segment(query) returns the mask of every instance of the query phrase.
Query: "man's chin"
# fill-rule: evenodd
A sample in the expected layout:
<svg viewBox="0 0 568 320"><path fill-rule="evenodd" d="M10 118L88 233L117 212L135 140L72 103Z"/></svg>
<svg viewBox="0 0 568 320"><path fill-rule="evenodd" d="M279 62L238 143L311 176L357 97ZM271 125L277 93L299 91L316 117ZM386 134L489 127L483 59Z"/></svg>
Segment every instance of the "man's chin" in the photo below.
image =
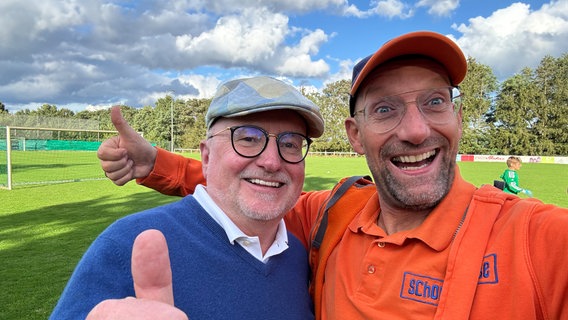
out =
<svg viewBox="0 0 568 320"><path fill-rule="evenodd" d="M414 210L423 210L435 207L443 198L447 192L447 187L438 181L434 182L420 181L420 185L415 183L420 180L418 178L410 183L401 183L392 179L387 179L386 189L396 201L398 201L401 207Z"/></svg>

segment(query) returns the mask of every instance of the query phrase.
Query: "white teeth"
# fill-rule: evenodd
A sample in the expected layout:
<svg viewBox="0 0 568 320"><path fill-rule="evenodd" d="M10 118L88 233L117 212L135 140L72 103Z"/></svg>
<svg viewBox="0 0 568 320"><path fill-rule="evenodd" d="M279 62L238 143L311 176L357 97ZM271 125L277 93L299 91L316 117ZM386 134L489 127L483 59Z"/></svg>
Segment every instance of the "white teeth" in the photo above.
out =
<svg viewBox="0 0 568 320"><path fill-rule="evenodd" d="M436 154L434 150L419 155L403 156L397 157L392 160L395 161L405 163L413 163L421 161L426 159Z"/></svg>
<svg viewBox="0 0 568 320"><path fill-rule="evenodd" d="M249 181L254 184L255 184L272 187L279 187L280 185L280 183L276 182L270 182L258 179L250 179Z"/></svg>
<svg viewBox="0 0 568 320"><path fill-rule="evenodd" d="M403 170L411 171L418 170L427 166L427 164L423 164L423 165L416 167L417 166L413 167L411 166L405 167L406 166L399 167Z"/></svg>

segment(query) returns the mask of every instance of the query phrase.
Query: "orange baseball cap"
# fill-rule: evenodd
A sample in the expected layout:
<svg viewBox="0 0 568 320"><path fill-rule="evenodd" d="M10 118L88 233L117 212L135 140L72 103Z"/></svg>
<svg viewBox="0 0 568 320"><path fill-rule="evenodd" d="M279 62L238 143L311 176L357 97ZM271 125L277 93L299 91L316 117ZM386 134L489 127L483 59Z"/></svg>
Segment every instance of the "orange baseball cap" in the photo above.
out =
<svg viewBox="0 0 568 320"><path fill-rule="evenodd" d="M456 86L460 84L466 76L467 70L467 62L463 53L456 43L447 37L441 34L429 31L418 31L405 34L395 38L387 42L377 51L373 54L365 58L356 64L353 69L352 82L350 93L350 113L352 117L355 105L355 98L357 91L365 78L376 68L380 65L390 60L401 56L410 55L419 55L428 57L437 61L447 70L451 81L451 85Z"/></svg>

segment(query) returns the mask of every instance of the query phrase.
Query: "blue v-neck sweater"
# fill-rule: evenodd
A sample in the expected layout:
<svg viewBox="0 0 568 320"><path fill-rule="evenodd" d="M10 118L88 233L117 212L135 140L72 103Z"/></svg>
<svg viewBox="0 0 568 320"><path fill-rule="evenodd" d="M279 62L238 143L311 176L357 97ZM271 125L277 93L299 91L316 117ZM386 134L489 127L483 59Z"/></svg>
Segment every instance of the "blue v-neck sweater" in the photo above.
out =
<svg viewBox="0 0 568 320"><path fill-rule="evenodd" d="M184 311L192 320L207 319L313 319L313 307L308 291L309 270L306 250L296 237L289 233L289 248L282 253L273 257L265 264L257 260L236 243L231 245L224 231L204 210L191 195L179 201L131 215L117 221L107 228L91 245L77 266L52 314L50 319L83 319L94 306L103 300L122 298L135 295L131 273L131 255L133 242L137 235L146 229L159 229L165 236L168 244L173 280L174 299L176 307Z"/></svg>

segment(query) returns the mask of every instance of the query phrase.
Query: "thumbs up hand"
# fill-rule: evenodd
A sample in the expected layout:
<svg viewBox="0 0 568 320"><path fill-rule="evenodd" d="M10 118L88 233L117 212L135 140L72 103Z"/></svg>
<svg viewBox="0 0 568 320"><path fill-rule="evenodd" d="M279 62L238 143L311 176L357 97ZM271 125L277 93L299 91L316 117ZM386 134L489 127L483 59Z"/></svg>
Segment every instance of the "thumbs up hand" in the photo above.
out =
<svg viewBox="0 0 568 320"><path fill-rule="evenodd" d="M187 316L180 310L174 307L174 302L171 270L167 245L165 238L159 230L146 230L137 237L134 243L132 254L132 273L136 298L112 299L103 301L93 308L87 316L87 320L103 320L135 319L146 320L155 319L188 320Z"/></svg>
<svg viewBox="0 0 568 320"><path fill-rule="evenodd" d="M96 154L100 160L102 169L104 170L107 177L117 185L121 186L133 179L146 177L152 171L157 154L157 150L130 126L127 121L123 118L119 106L113 106L111 109L111 120L120 135L105 140L100 146Z"/></svg>
<svg viewBox="0 0 568 320"><path fill-rule="evenodd" d="M168 249L165 237L159 230L146 230L137 236L134 243L132 255L132 273L135 293L137 298L148 299L162 302L170 305L174 305L172 278Z"/></svg>

